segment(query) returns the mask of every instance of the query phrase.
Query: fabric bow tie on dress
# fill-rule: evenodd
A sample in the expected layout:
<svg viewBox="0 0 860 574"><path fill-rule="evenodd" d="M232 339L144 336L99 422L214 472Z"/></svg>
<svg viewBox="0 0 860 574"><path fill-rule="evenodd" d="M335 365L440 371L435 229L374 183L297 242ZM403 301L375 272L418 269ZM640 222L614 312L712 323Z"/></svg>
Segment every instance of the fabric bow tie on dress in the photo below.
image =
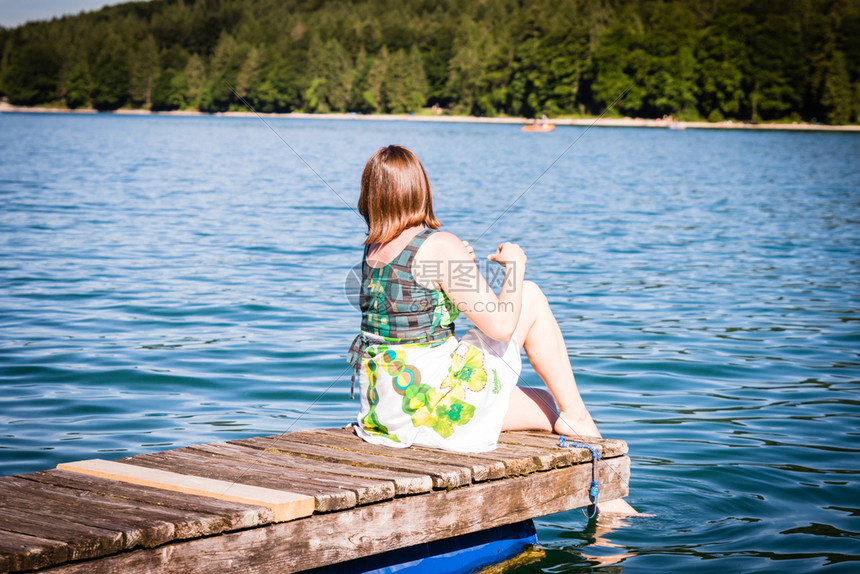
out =
<svg viewBox="0 0 860 574"><path fill-rule="evenodd" d="M350 400L354 399L354 392L356 377L358 375L366 349L369 344L369 342L363 331L354 338L347 355L347 363L353 367L352 371L350 393Z"/></svg>

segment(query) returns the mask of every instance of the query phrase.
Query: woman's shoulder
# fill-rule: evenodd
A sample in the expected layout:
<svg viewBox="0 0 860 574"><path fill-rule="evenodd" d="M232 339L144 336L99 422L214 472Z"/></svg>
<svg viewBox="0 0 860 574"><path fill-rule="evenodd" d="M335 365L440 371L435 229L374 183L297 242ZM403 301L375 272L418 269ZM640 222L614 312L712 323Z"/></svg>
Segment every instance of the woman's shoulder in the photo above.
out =
<svg viewBox="0 0 860 574"><path fill-rule="evenodd" d="M463 243L457 236L452 233L445 231L438 230L426 239L425 243L430 251L442 250L447 252L453 247L463 248Z"/></svg>
<svg viewBox="0 0 860 574"><path fill-rule="evenodd" d="M419 250L413 262L413 274L418 283L429 289L438 289L439 285L435 283L440 280L445 271L449 267L449 263L453 261L471 261L462 241L454 234L444 231L437 231L427 238Z"/></svg>
<svg viewBox="0 0 860 574"><path fill-rule="evenodd" d="M455 234L445 231L437 231L428 237L418 254L418 258L424 260L457 260L469 256L462 241Z"/></svg>

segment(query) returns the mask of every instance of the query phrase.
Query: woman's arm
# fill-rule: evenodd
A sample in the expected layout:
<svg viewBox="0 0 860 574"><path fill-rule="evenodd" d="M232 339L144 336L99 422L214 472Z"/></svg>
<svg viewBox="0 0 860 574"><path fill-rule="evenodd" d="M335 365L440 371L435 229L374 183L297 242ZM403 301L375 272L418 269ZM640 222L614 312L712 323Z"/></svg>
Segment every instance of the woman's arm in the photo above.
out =
<svg viewBox="0 0 860 574"><path fill-rule="evenodd" d="M488 258L504 266L505 276L501 292L497 297L480 273L474 261L474 254L461 240L451 233L439 232L426 239L413 264L413 274L418 282L428 288L442 288L458 309L468 317L483 333L496 340L507 341L512 337L518 323L522 304L522 289L526 259L524 252L519 246L511 243L504 243Z"/></svg>

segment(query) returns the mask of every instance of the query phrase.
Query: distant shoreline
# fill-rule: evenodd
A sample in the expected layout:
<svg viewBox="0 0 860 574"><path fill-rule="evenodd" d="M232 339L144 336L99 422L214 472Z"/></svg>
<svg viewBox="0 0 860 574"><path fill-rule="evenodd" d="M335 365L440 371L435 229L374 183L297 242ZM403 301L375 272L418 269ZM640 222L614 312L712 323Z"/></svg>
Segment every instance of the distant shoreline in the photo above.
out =
<svg viewBox="0 0 860 574"><path fill-rule="evenodd" d="M222 117L257 117L277 119L322 119L384 121L403 121L449 123L469 123L525 125L530 124L535 120L528 118L436 115L385 114L329 113L263 113L231 111L212 114L198 111L174 111L156 112L140 109L120 109L108 112L100 112L91 108L79 109L16 106L0 101L0 113L39 113L88 114L143 115L187 117L201 116ZM827 125L803 123L761 123L755 124L733 121L713 123L700 121L696 122L658 119L628 118L592 118L574 119L559 118L547 120L547 123L563 126L628 127L674 129L720 129L743 130L860 132L860 125Z"/></svg>

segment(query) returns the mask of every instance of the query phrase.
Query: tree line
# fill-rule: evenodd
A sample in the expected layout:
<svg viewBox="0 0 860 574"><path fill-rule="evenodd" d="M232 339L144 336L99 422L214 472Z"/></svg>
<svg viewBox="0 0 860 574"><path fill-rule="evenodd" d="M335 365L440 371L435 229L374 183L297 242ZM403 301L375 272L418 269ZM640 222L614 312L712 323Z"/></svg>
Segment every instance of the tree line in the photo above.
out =
<svg viewBox="0 0 860 574"><path fill-rule="evenodd" d="M0 92L10 103L25 105L63 105L74 108L225 111L251 108L264 112L413 113L432 105L459 114L559 117L599 114L623 94L611 113L642 117L758 121L817 121L834 124L856 123L860 114L860 0L174 0L155 0L110 6L97 11L0 30Z"/></svg>

